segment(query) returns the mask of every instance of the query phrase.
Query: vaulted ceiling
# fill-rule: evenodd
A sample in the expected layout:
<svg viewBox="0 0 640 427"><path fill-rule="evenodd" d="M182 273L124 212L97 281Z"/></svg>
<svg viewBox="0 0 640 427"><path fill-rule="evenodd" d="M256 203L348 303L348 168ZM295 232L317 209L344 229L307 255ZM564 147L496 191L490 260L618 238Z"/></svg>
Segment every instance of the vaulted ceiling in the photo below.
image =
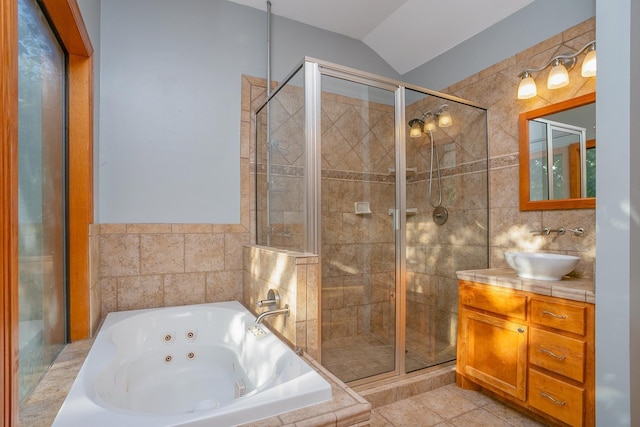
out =
<svg viewBox="0 0 640 427"><path fill-rule="evenodd" d="M362 41L376 52L400 74L406 73L468 39L531 3L534 0L334 0L271 0L273 14L357 39ZM229 0L234 2L266 11L266 0Z"/></svg>

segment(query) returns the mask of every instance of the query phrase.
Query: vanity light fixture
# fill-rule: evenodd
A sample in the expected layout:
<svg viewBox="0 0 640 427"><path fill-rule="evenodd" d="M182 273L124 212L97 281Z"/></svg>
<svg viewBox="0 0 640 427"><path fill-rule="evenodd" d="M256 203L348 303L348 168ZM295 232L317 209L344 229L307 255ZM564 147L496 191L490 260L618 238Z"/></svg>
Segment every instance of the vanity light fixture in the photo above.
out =
<svg viewBox="0 0 640 427"><path fill-rule="evenodd" d="M434 111L429 111L421 115L421 117L410 120L408 124L410 128L409 135L412 138L417 138L422 136L423 132L434 131L439 127L448 127L452 125L452 118L448 108L449 108L448 104L444 104Z"/></svg>
<svg viewBox="0 0 640 427"><path fill-rule="evenodd" d="M591 77L596 75L596 41L594 40L586 44L583 48L572 54L565 54L559 55L553 58L542 67L534 69L526 69L517 75L522 79L518 88L518 99L527 99L536 96L537 90L535 82L531 76L531 72L538 72L552 66L551 70L548 76L547 85L547 89L556 89L568 85L569 81L568 70L572 69L576 62L576 57L586 51L587 53L583 61L581 75L584 77Z"/></svg>

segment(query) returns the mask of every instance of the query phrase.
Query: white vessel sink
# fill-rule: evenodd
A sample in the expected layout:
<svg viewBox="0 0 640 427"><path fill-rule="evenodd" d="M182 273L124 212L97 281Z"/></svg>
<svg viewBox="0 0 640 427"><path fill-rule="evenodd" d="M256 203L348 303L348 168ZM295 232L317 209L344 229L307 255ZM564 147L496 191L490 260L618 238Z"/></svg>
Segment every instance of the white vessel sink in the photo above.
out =
<svg viewBox="0 0 640 427"><path fill-rule="evenodd" d="M575 267L580 259L579 257L559 254L541 253L515 252L505 252L505 258L510 267L514 269L519 277L523 278L541 280L561 280L563 276L573 271Z"/></svg>

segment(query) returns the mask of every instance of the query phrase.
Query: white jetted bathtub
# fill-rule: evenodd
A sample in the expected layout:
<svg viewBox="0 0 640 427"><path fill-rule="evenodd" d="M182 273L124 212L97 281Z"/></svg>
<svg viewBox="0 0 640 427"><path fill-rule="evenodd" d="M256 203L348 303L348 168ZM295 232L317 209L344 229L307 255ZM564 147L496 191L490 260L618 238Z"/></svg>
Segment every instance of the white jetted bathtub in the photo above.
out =
<svg viewBox="0 0 640 427"><path fill-rule="evenodd" d="M249 422L330 400L332 388L323 378L264 326L255 324L255 317L237 301L220 303L109 313L53 425L59 427L230 426Z"/></svg>

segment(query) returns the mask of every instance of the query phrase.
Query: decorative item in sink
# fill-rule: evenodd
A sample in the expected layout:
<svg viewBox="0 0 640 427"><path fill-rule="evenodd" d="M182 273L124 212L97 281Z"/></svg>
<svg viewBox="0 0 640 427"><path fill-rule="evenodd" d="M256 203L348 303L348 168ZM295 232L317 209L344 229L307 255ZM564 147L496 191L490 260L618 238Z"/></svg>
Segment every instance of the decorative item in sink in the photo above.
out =
<svg viewBox="0 0 640 427"><path fill-rule="evenodd" d="M513 252L505 252L504 256L509 266L517 272L518 277L529 279L554 281L561 280L567 274L574 270L580 258L575 256L547 253Z"/></svg>

